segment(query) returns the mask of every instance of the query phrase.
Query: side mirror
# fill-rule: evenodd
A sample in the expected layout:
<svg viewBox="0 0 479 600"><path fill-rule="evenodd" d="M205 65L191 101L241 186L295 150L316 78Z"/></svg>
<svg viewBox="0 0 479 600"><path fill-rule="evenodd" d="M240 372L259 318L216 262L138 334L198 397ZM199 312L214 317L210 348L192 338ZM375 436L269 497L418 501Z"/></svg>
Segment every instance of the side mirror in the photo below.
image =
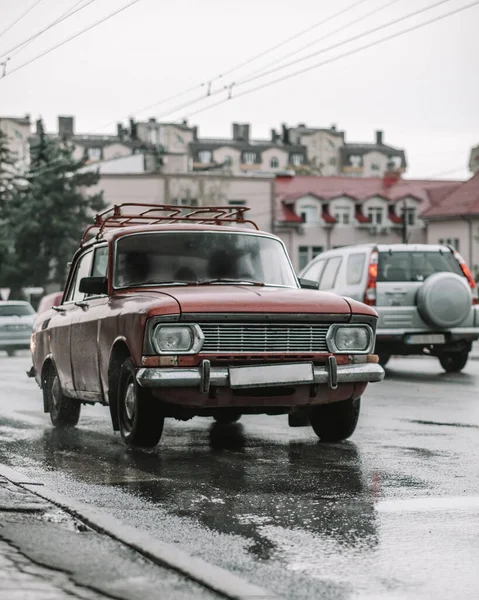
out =
<svg viewBox="0 0 479 600"><path fill-rule="evenodd" d="M86 277L81 279L79 289L80 292L89 295L97 296L100 295L106 295L108 292L108 285L106 277Z"/></svg>
<svg viewBox="0 0 479 600"><path fill-rule="evenodd" d="M298 279L301 288L304 289L311 289L318 290L319 288L319 283L320 282L311 280L300 278Z"/></svg>

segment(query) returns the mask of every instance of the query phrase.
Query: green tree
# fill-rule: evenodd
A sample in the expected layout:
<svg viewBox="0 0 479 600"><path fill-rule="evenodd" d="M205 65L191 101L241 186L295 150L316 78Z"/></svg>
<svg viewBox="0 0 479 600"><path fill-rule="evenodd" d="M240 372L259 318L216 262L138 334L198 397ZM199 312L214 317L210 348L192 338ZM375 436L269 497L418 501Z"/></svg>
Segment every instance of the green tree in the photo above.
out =
<svg viewBox="0 0 479 600"><path fill-rule="evenodd" d="M71 258L87 225L91 223L93 215L105 208L102 192L88 195L87 189L98 182L100 176L95 172L82 170L86 165L86 157L78 160L73 157L74 145L67 139L60 140L51 138L45 134L42 129L31 144L31 163L24 179L24 185L17 189L10 202L7 211L7 221L12 232L15 269L10 274L9 286L15 289L26 286L36 286L45 287L52 283L64 286L67 270L67 263Z"/></svg>
<svg viewBox="0 0 479 600"><path fill-rule="evenodd" d="M11 249L12 241L7 219L7 210L15 190L17 173L15 158L9 147L7 134L1 128L1 121L0 123L0 287L8 287L8 283L11 267Z"/></svg>

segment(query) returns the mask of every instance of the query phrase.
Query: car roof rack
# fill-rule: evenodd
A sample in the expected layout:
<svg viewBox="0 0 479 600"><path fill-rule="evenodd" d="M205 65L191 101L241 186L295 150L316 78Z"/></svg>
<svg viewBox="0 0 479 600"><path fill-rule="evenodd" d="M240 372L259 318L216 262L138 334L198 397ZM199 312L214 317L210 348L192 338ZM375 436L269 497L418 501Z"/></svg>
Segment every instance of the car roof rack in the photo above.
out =
<svg viewBox="0 0 479 600"><path fill-rule="evenodd" d="M251 220L245 219L244 213L251 208L244 206L184 206L160 204L132 203L123 203L106 210L96 215L94 223L87 228L80 243L80 247L85 244L89 235L96 230L95 239L100 239L105 229L133 226L164 224L170 224L178 222L189 222L222 225L226 223L233 223L242 225L249 224L258 230L258 226Z"/></svg>

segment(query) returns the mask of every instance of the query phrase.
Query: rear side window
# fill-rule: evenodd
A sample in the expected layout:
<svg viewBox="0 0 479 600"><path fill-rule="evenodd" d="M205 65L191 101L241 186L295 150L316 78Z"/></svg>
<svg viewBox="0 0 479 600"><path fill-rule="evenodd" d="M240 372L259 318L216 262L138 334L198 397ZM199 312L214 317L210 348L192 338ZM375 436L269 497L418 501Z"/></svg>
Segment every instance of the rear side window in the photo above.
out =
<svg viewBox="0 0 479 600"><path fill-rule="evenodd" d="M379 252L378 282L386 282L423 281L432 274L439 272L451 272L463 276L462 270L451 251L420 251Z"/></svg>
<svg viewBox="0 0 479 600"><path fill-rule="evenodd" d="M313 264L303 273L301 277L313 281L319 281L325 264L325 260L319 260Z"/></svg>
<svg viewBox="0 0 479 600"><path fill-rule="evenodd" d="M357 254L352 254L348 257L347 266L347 284L350 285L360 284L364 270L366 257L365 253L355 253Z"/></svg>
<svg viewBox="0 0 479 600"><path fill-rule="evenodd" d="M319 289L326 290L334 288L335 283L338 272L342 261L342 257L333 257L328 260L324 269L320 282Z"/></svg>

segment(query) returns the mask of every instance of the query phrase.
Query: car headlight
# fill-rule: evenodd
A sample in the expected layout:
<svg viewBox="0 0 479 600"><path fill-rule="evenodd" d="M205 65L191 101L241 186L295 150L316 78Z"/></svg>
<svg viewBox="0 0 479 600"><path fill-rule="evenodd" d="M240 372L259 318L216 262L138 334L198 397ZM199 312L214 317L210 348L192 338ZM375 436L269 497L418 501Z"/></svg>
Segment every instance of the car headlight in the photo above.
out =
<svg viewBox="0 0 479 600"><path fill-rule="evenodd" d="M153 345L156 351L161 354L192 354L196 353L200 350L204 337L198 325L159 325L154 329L152 339Z"/></svg>
<svg viewBox="0 0 479 600"><path fill-rule="evenodd" d="M373 333L369 326L359 326L332 326L328 332L327 341L329 350L334 353L367 353L371 351L371 347L373 340Z"/></svg>

